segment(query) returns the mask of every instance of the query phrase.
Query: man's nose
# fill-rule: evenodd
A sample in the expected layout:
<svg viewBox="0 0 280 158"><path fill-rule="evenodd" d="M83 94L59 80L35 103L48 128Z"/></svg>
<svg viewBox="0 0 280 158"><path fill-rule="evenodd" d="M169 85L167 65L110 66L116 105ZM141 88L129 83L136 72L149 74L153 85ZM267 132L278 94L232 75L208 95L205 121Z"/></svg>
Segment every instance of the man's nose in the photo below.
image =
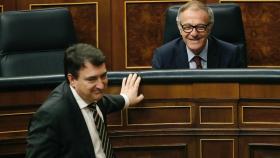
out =
<svg viewBox="0 0 280 158"><path fill-rule="evenodd" d="M198 34L197 30L195 29L197 28L193 28L191 32L190 31L190 35L195 36L199 35Z"/></svg>
<svg viewBox="0 0 280 158"><path fill-rule="evenodd" d="M96 87L100 89L104 89L105 87L105 83L103 79L100 78L97 80Z"/></svg>

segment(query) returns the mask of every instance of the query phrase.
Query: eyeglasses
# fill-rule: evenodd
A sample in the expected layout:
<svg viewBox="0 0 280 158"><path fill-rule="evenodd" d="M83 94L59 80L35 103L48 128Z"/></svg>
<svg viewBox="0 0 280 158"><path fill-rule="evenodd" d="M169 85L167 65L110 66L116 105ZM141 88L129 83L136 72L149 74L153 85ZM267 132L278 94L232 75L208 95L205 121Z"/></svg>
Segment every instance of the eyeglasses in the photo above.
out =
<svg viewBox="0 0 280 158"><path fill-rule="evenodd" d="M208 26L209 26L209 22L208 24L199 24L194 26L189 24L183 25L180 23L182 30L186 33L191 33L193 31L194 27L196 31L200 33L205 32L206 31Z"/></svg>

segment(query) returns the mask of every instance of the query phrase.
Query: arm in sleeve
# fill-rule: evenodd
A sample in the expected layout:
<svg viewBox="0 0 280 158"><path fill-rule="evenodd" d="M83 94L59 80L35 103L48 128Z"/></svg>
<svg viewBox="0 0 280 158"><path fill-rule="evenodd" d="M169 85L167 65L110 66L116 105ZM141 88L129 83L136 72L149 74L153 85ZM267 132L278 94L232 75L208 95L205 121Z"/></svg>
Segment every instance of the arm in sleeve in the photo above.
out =
<svg viewBox="0 0 280 158"><path fill-rule="evenodd" d="M152 64L152 68L155 69L160 69L161 67L161 62L160 58L158 54L158 49L155 49L154 54L153 52Z"/></svg>
<svg viewBox="0 0 280 158"><path fill-rule="evenodd" d="M125 104L125 100L123 96L121 95L110 95L106 94L108 95L104 95L103 99L102 97L102 101L101 106L102 104L103 108L101 108L101 111L105 112L105 114L108 114L112 112L118 111L124 108ZM100 104L101 103L97 103L99 106ZM107 111L102 111L105 110Z"/></svg>
<svg viewBox="0 0 280 158"><path fill-rule="evenodd" d="M46 112L42 111L36 113L35 114L30 122L28 130L27 143L26 154L26 158L53 158L58 157L59 151L59 141L58 143L59 138L57 132L55 128L55 122L54 118L50 117L50 114Z"/></svg>
<svg viewBox="0 0 280 158"><path fill-rule="evenodd" d="M243 56L242 55L242 51L240 47L238 46L236 46L236 48L234 52L232 63L232 68L246 68L247 66L245 62L245 60Z"/></svg>

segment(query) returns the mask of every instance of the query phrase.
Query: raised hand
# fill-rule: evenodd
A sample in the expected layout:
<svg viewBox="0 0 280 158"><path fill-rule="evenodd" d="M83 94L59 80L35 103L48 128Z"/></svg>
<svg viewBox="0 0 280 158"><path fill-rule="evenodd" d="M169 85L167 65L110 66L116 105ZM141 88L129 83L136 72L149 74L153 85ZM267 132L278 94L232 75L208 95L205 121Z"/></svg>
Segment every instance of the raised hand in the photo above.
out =
<svg viewBox="0 0 280 158"><path fill-rule="evenodd" d="M124 78L123 78L122 82L122 86L121 91L120 93L125 95L127 96L129 100L129 104L132 105L139 103L142 99L143 101L144 95L142 94L138 95L138 89L140 84L141 78L139 75L138 77L136 73L133 74L129 74L129 76Z"/></svg>

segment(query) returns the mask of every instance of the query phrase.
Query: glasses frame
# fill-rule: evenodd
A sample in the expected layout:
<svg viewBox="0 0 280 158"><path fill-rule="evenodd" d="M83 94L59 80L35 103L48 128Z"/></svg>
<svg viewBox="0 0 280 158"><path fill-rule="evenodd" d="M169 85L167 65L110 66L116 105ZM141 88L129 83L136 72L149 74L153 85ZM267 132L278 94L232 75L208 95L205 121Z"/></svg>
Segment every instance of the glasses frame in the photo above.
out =
<svg viewBox="0 0 280 158"><path fill-rule="evenodd" d="M187 31L183 29L184 24L183 26L180 21L181 30L182 28L183 32L187 33L191 33L193 30L194 29L199 33L201 33L206 32L208 27L211 23L205 24L200 24L193 26L195 25L192 25L188 24L193 28L189 31ZM201 31L196 28L199 26L204 26L205 28L205 30Z"/></svg>

